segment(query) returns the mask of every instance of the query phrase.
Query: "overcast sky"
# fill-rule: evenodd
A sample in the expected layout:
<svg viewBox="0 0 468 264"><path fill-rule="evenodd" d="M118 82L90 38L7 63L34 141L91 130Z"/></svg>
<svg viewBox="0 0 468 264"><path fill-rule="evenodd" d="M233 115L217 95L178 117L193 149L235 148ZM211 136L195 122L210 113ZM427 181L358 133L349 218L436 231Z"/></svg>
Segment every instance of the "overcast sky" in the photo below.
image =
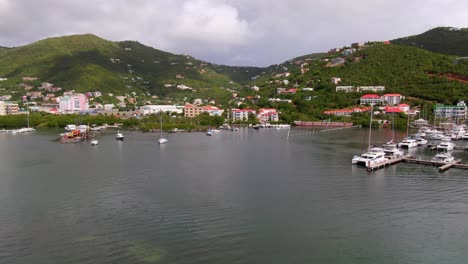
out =
<svg viewBox="0 0 468 264"><path fill-rule="evenodd" d="M112 41L135 40L158 49L180 54L189 54L197 58L220 64L262 66L279 63L294 57L316 52L321 52L355 42L392 39L421 33L431 28L441 26L468 27L468 1L456 0L295 0L280 1L269 0L13 0L0 0L0 46L15 46L24 45L47 37L86 33L91 33Z"/></svg>

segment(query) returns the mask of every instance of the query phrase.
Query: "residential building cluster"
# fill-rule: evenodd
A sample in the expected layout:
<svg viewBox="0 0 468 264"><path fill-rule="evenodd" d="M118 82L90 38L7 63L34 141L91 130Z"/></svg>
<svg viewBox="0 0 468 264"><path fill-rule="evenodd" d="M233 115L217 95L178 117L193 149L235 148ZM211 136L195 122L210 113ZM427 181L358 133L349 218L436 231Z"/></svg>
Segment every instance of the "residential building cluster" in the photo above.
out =
<svg viewBox="0 0 468 264"><path fill-rule="evenodd" d="M232 109L230 114L231 118L234 122L239 121L248 121L249 115L255 115L258 120L262 123L272 122L276 122L279 121L279 114L277 110L278 109L270 108L262 108L257 111L253 109Z"/></svg>

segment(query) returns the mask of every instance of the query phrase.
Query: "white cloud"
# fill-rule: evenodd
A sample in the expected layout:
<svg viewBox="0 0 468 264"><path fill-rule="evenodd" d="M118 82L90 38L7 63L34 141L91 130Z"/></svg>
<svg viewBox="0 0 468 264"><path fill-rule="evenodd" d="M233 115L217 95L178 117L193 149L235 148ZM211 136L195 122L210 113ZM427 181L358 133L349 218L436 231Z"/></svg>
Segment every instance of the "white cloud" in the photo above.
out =
<svg viewBox="0 0 468 264"><path fill-rule="evenodd" d="M201 0L194 0L192 1L187 1L183 4L182 11L176 15L177 18L169 35L178 40L187 41L195 41L196 43L212 45L217 50L221 45L227 48L232 46L241 45L247 43L251 35L250 29L247 21L241 19L237 9L229 5L215 1Z"/></svg>
<svg viewBox="0 0 468 264"><path fill-rule="evenodd" d="M444 26L467 27L468 3L456 0L416 0L412 1L400 0L389 1L379 0L360 0L356 1L340 0L296 0L282 1L260 0L115 0L89 0L73 1L51 0L0 0L0 45L13 46L25 44L50 36L57 36L67 34L92 33L111 40L136 40L159 49L171 52L190 54L196 57L217 63L246 65L268 65L313 52L319 52L358 41L391 39L421 33L435 26Z"/></svg>

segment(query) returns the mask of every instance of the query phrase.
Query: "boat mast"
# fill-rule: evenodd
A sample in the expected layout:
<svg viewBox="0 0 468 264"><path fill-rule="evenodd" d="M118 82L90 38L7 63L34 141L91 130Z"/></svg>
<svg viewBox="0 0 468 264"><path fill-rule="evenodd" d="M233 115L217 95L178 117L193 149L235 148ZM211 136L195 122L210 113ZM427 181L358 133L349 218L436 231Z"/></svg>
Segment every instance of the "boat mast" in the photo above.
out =
<svg viewBox="0 0 468 264"><path fill-rule="evenodd" d="M29 128L29 104L26 98L27 113L27 128Z"/></svg>
<svg viewBox="0 0 468 264"><path fill-rule="evenodd" d="M407 131L406 136L407 138L409 135L409 115L407 112L407 122L406 133Z"/></svg>
<svg viewBox="0 0 468 264"><path fill-rule="evenodd" d="M162 138L162 109L160 112L160 138Z"/></svg>
<svg viewBox="0 0 468 264"><path fill-rule="evenodd" d="M368 145L369 150L371 146L371 137L372 125L373 109L373 104L371 104L370 117L370 123L369 132Z"/></svg>

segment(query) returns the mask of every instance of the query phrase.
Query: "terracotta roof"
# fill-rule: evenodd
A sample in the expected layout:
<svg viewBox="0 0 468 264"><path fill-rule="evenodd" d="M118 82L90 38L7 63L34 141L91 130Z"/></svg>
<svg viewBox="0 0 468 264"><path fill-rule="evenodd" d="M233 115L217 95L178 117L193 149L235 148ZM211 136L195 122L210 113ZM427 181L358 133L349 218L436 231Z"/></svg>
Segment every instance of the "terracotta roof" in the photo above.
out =
<svg viewBox="0 0 468 264"><path fill-rule="evenodd" d="M386 94L383 96L388 97L397 97L395 96L401 97L401 94Z"/></svg>
<svg viewBox="0 0 468 264"><path fill-rule="evenodd" d="M369 99L373 98L371 99L376 99L380 98L380 96L376 94L366 94L362 96L361 99Z"/></svg>
<svg viewBox="0 0 468 264"><path fill-rule="evenodd" d="M397 107L385 107L385 112L388 113L400 113L404 111Z"/></svg>

